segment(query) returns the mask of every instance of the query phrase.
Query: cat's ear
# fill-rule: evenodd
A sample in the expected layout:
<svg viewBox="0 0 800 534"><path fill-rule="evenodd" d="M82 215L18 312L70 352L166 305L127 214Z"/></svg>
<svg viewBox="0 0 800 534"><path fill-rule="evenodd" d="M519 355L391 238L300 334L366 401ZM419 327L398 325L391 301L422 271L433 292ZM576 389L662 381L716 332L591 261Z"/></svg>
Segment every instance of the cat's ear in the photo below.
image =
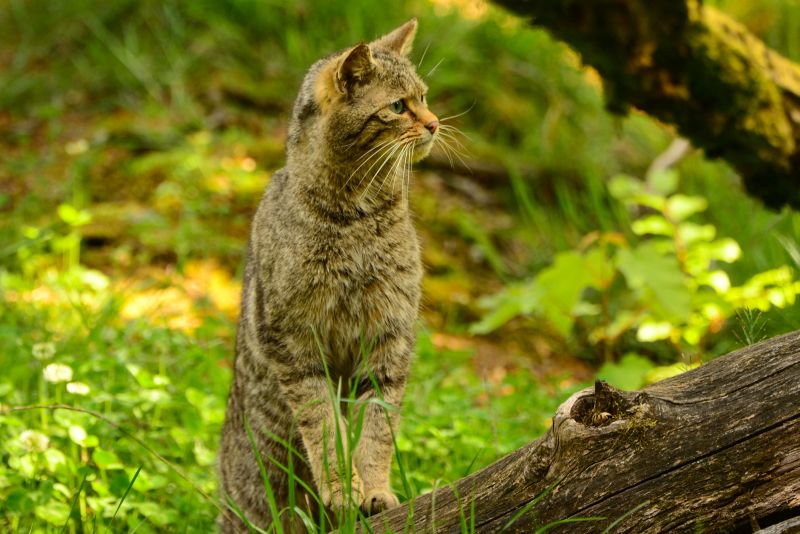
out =
<svg viewBox="0 0 800 534"><path fill-rule="evenodd" d="M371 52L367 44L361 43L344 53L338 64L335 74L335 86L338 91L343 94L347 94L351 88L357 85L366 83L374 73L376 64L373 60Z"/></svg>
<svg viewBox="0 0 800 534"><path fill-rule="evenodd" d="M401 55L408 55L411 51L413 42L417 29L417 21L415 17L386 35L373 42L374 46L391 49Z"/></svg>

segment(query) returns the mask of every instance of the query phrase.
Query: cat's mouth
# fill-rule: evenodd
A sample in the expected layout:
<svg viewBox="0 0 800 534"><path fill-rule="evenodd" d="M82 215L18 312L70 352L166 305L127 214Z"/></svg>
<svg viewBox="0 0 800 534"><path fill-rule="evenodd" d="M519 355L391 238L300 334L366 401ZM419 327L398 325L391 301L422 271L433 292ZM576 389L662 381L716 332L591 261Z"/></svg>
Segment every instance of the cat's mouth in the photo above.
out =
<svg viewBox="0 0 800 534"><path fill-rule="evenodd" d="M422 138L415 143L413 154L413 159L415 163L426 157L430 152L433 145L434 138L432 135L425 138Z"/></svg>

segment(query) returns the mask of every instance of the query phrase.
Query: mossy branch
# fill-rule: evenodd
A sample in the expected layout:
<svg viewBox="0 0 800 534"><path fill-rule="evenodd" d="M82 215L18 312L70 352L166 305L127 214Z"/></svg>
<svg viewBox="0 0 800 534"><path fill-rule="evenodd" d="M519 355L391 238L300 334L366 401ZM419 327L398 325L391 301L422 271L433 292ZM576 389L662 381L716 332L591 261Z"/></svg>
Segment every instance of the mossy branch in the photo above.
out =
<svg viewBox="0 0 800 534"><path fill-rule="evenodd" d="M544 27L578 51L586 63L595 67L603 78L609 108L620 113L633 106L677 127L682 134L713 157L720 157L731 163L742 175L749 192L775 208L785 204L800 207L800 67L771 50L739 23L696 0L644 2L640 0L546 2L534 0L495 0L515 13L532 18L532 23Z"/></svg>

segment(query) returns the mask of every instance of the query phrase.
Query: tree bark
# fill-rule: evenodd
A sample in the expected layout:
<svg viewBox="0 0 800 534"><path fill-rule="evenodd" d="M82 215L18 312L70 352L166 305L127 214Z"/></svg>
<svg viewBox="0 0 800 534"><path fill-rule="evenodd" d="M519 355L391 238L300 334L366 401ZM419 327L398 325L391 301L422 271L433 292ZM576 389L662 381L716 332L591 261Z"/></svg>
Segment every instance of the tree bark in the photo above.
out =
<svg viewBox="0 0 800 534"><path fill-rule="evenodd" d="M713 157L723 157L741 172L748 191L771 206L800 206L800 67L772 51L737 22L696 0L657 1L629 0L596 0L549 2L538 0L494 0L515 13L532 18L532 23L544 27L578 51L586 63L595 67L604 80L609 109L619 112L633 106L677 127L682 134Z"/></svg>
<svg viewBox="0 0 800 534"><path fill-rule="evenodd" d="M374 532L533 532L549 524L552 532L616 532L749 532L775 524L777 532L794 532L791 518L800 517L800 330L731 353L693 370L635 392L619 391L601 382L572 396L556 411L551 429L542 437L461 481L368 520Z"/></svg>

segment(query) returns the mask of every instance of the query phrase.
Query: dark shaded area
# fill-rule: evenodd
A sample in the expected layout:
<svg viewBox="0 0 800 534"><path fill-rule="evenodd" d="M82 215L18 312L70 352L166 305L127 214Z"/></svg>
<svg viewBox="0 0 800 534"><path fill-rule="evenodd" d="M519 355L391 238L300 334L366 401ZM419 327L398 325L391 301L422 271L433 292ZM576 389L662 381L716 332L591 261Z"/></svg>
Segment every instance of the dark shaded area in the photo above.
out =
<svg viewBox="0 0 800 534"><path fill-rule="evenodd" d="M767 48L742 26L718 12L695 1L641 3L635 0L550 3L497 0L499 4L518 14L532 18L532 24L542 26L580 52L584 61L597 69L604 79L608 106L613 112L624 113L630 105L677 126L682 134L704 149L709 156L726 159L741 172L749 192L775 209L785 205L800 206L800 68Z"/></svg>

